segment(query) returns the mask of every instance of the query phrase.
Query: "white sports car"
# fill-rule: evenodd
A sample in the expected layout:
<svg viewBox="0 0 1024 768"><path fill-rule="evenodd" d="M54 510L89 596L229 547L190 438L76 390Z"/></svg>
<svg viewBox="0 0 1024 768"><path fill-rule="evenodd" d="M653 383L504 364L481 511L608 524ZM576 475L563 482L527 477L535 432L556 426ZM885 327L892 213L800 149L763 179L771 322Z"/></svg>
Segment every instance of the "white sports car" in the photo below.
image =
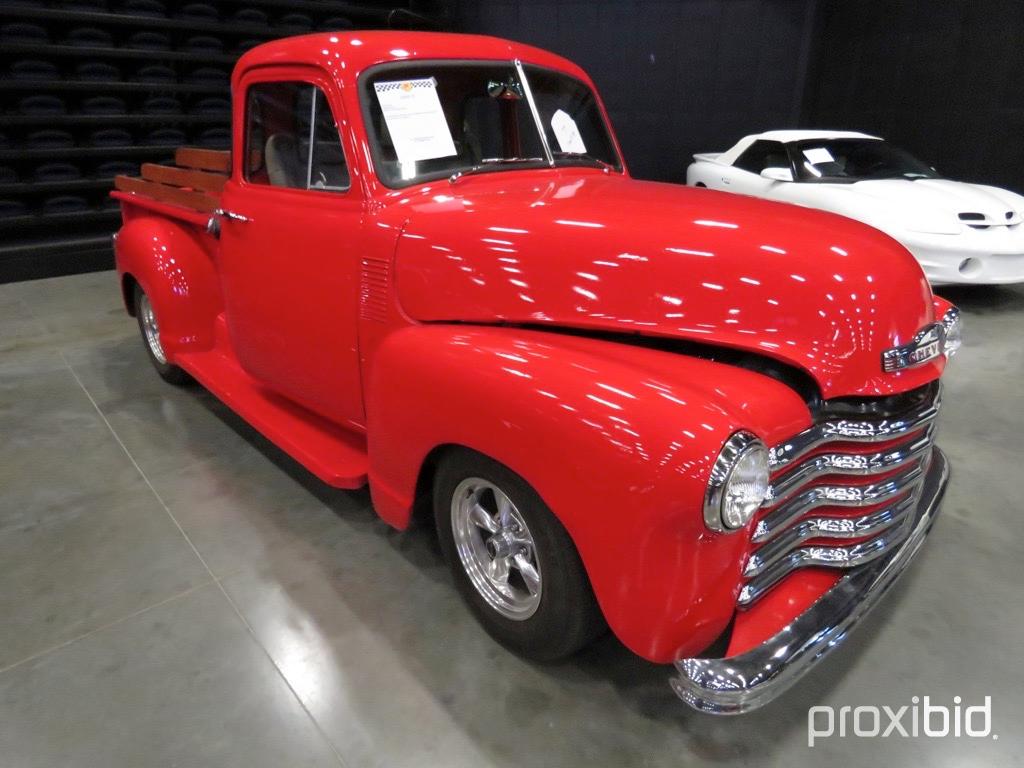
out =
<svg viewBox="0 0 1024 768"><path fill-rule="evenodd" d="M928 165L879 138L860 133L832 131L773 131L745 137L725 153L696 154L687 172L687 184L746 194L822 209L862 221L890 235L912 252L933 284L958 283L990 284L1024 282L1024 196L999 188L944 179Z"/></svg>

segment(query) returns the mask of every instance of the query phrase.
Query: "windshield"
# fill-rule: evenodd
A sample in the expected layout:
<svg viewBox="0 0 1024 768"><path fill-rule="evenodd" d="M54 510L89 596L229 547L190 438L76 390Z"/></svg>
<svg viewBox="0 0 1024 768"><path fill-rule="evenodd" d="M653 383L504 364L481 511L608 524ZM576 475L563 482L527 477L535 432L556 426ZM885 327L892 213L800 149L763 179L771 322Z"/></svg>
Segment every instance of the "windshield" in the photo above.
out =
<svg viewBox="0 0 1024 768"><path fill-rule="evenodd" d="M854 182L863 180L896 179L929 179L941 177L934 169L906 152L881 140L871 139L838 139L799 142L793 150L800 181L819 182Z"/></svg>
<svg viewBox="0 0 1024 768"><path fill-rule="evenodd" d="M486 171L573 165L621 169L620 161L593 92L585 84L567 75L532 65L522 68L526 82L513 62L408 62L376 68L361 80L361 97L377 175L385 185L395 188L453 175ZM531 109L532 96L544 132L543 137Z"/></svg>

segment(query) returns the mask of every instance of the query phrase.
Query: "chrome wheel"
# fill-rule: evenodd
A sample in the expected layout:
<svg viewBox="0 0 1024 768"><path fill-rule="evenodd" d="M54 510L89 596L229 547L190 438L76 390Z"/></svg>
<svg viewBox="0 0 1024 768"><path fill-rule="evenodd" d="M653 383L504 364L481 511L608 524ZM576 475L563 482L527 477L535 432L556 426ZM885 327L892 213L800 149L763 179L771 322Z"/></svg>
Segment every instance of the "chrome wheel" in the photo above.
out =
<svg viewBox="0 0 1024 768"><path fill-rule="evenodd" d="M461 481L454 491L451 502L451 522L455 545L462 565L473 586L492 608L507 618L520 621L530 618L539 606L542 588L542 576L533 538L521 514L508 496L494 484L476 476Z"/></svg>
<svg viewBox="0 0 1024 768"><path fill-rule="evenodd" d="M165 365L167 360L161 345L159 334L159 328L156 316L150 301L145 293L140 293L138 311L146 342L153 356L160 364Z"/></svg>

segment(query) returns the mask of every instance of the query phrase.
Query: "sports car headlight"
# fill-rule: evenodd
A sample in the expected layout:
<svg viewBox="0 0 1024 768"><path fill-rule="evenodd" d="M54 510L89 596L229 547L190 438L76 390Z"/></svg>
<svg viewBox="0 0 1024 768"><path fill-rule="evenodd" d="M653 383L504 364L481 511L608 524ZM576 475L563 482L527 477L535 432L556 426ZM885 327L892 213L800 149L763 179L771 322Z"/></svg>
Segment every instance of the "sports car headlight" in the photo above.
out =
<svg viewBox="0 0 1024 768"><path fill-rule="evenodd" d="M713 466L706 491L704 507L704 519L708 528L720 532L729 532L742 528L751 518L768 496L769 486L768 452L764 444L749 432L737 432L727 440Z"/></svg>
<svg viewBox="0 0 1024 768"><path fill-rule="evenodd" d="M947 310L942 319L942 323L945 331L944 335L943 352L947 358L951 358L962 346L962 320L960 311L956 307L952 307Z"/></svg>

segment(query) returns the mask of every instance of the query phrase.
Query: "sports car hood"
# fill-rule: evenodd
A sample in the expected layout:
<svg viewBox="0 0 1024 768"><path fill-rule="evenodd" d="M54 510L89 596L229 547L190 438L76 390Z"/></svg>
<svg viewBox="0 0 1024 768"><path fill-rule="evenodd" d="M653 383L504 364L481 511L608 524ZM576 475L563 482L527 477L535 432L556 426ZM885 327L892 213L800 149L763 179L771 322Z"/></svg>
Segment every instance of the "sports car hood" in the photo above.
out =
<svg viewBox="0 0 1024 768"><path fill-rule="evenodd" d="M832 192L844 198L853 195L861 198L871 207L864 212L883 217L893 226L913 231L940 234L958 234L970 224L1002 227L1021 224L1021 213L1024 209L1024 198L1011 192L993 187L943 179L884 179L863 181L850 184L827 184ZM959 219L961 213L970 216L970 221Z"/></svg>
<svg viewBox="0 0 1024 768"><path fill-rule="evenodd" d="M573 173L519 171L475 176L395 194L387 209L404 216L394 270L399 302L411 319L424 322L506 323L553 326L676 338L745 350L778 359L812 374L825 397L889 394L910 389L937 377L943 359L895 373L882 373L881 352L908 339L936 318L930 288L918 264L902 246L878 231L839 216L757 199L575 169Z"/></svg>

